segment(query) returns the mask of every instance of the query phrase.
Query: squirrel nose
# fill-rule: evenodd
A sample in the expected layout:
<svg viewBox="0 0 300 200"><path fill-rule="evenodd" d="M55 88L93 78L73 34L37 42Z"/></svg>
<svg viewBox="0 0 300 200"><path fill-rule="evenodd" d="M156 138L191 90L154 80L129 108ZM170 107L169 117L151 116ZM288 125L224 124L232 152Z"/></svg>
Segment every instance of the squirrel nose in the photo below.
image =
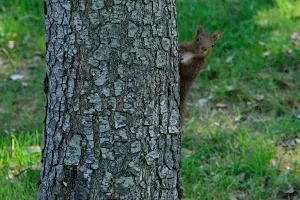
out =
<svg viewBox="0 0 300 200"><path fill-rule="evenodd" d="M201 50L203 51L207 51L207 48L206 47L202 47Z"/></svg>

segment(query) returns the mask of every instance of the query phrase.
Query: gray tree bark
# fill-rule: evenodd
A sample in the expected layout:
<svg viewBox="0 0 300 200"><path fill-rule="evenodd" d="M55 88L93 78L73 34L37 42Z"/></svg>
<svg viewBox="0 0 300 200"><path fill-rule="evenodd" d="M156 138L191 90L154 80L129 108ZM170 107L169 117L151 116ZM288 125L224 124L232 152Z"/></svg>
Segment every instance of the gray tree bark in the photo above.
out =
<svg viewBox="0 0 300 200"><path fill-rule="evenodd" d="M179 129L179 85L177 45L177 34L175 0L45 0L45 6L47 75L45 81L45 90L47 97L45 125L42 144L42 164L38 200L60 199L96 200L104 199L179 199L180 138Z"/></svg>

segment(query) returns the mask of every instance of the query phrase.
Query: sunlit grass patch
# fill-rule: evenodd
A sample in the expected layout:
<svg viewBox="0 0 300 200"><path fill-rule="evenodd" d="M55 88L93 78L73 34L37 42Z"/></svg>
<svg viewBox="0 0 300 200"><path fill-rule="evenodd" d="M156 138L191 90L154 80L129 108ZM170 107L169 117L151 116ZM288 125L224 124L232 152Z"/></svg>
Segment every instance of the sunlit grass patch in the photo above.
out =
<svg viewBox="0 0 300 200"><path fill-rule="evenodd" d="M9 41L13 41L15 44L14 46L20 51L24 48L34 50L44 50L44 43L43 10L43 1L35 0L26 1L12 0L9 1L4 1L0 2L0 42L1 46L7 48Z"/></svg>
<svg viewBox="0 0 300 200"><path fill-rule="evenodd" d="M37 183L39 179L40 169L41 150L39 146L40 142L40 133L36 132L37 133L21 133L16 136L12 133L8 134L3 133L0 142L0 199L35 199L37 191Z"/></svg>
<svg viewBox="0 0 300 200"><path fill-rule="evenodd" d="M256 18L255 16L256 22L256 23L262 27L278 26L289 26L293 23L286 21L295 19L300 18L300 2L296 0L276 0L273 8L260 11L258 11Z"/></svg>

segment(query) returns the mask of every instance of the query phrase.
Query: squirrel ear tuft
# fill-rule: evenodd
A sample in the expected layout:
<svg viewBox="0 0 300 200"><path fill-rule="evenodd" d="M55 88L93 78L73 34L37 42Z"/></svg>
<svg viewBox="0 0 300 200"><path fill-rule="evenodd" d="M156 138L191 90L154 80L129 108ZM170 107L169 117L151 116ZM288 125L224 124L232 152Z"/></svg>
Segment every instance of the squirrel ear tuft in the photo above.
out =
<svg viewBox="0 0 300 200"><path fill-rule="evenodd" d="M213 36L214 42L216 42L220 37L221 33L222 32L218 31L214 33Z"/></svg>
<svg viewBox="0 0 300 200"><path fill-rule="evenodd" d="M203 33L203 28L201 24L202 23L199 23L197 31L197 35L198 35L202 33Z"/></svg>

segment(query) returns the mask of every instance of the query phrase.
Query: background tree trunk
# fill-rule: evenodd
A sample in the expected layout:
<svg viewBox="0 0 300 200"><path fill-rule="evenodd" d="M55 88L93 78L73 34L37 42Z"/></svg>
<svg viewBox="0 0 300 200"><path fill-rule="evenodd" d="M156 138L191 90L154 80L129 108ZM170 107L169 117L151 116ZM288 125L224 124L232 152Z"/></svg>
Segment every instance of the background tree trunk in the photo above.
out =
<svg viewBox="0 0 300 200"><path fill-rule="evenodd" d="M51 199L172 199L178 199L180 155L178 72L177 49L177 34L175 4L175 0L70 0L45 0L47 76L45 80L47 99L44 135L42 145L42 165L38 199L44 200Z"/></svg>

